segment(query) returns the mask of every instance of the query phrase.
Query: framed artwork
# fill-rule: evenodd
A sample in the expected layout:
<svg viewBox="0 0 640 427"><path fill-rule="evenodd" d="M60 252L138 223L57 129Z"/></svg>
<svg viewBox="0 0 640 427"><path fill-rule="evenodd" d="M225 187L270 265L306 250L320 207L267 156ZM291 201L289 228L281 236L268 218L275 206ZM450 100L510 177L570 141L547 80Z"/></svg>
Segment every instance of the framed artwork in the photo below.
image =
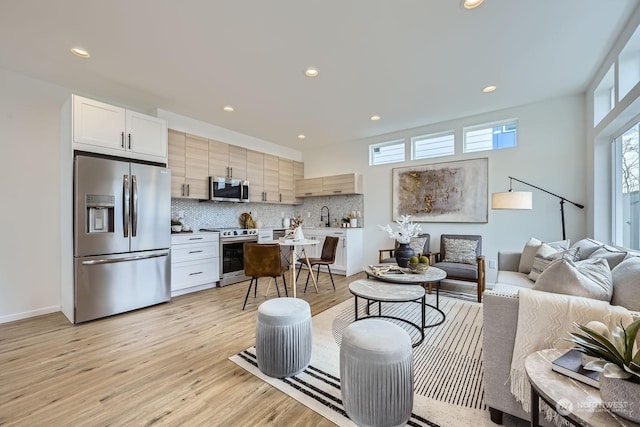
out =
<svg viewBox="0 0 640 427"><path fill-rule="evenodd" d="M413 222L455 222L488 223L488 158L475 159L397 168L392 169L393 189L393 219L397 220L400 215L410 215Z"/></svg>

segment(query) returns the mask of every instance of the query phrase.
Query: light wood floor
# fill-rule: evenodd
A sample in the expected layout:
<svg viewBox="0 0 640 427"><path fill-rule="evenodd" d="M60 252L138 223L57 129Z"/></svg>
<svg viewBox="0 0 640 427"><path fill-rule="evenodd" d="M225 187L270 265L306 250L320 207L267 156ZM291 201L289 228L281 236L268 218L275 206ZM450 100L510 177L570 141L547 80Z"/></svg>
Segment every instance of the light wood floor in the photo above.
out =
<svg viewBox="0 0 640 427"><path fill-rule="evenodd" d="M248 282L212 289L174 298L168 303L79 325L73 325L60 313L0 325L0 426L131 426L162 425L183 426L328 426L332 423L229 361L228 357L254 344L257 307L264 299L267 279L262 279L257 300L250 296L245 312L241 310ZM298 295L310 303L313 316L349 298L348 282L363 277L364 273L349 277L335 275L337 291L333 291L327 274L321 273L318 294L310 287L306 294L302 294L303 284L298 285ZM276 296L272 285L270 297Z"/></svg>

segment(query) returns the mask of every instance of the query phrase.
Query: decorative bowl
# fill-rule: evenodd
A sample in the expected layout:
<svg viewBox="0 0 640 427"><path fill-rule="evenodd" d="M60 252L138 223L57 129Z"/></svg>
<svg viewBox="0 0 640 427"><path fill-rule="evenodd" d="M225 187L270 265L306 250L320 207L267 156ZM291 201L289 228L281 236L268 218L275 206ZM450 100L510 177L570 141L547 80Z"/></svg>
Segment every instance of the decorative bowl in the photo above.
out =
<svg viewBox="0 0 640 427"><path fill-rule="evenodd" d="M414 273L422 273L426 271L429 267L429 264L425 263L411 263L411 262L407 264L409 270Z"/></svg>
<svg viewBox="0 0 640 427"><path fill-rule="evenodd" d="M173 225L172 227L171 225L171 230L174 232L181 232L182 230L182 225Z"/></svg>

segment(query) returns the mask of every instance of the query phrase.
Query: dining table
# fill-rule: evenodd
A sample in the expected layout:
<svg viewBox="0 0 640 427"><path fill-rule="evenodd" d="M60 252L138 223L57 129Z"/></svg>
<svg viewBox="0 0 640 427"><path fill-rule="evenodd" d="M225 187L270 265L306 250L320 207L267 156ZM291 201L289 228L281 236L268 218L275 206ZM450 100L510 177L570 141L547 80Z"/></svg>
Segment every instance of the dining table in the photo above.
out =
<svg viewBox="0 0 640 427"><path fill-rule="evenodd" d="M310 246L319 244L320 240L302 238L304 239L293 239L281 238L267 243L277 243L281 246L287 246L291 249L289 255L290 283L292 284L293 292L293 297L297 298L296 289L296 270L295 266L296 260L296 248L301 247L307 267L309 270L316 292L318 292L317 281L315 276L312 271L311 266L305 251L305 246Z"/></svg>

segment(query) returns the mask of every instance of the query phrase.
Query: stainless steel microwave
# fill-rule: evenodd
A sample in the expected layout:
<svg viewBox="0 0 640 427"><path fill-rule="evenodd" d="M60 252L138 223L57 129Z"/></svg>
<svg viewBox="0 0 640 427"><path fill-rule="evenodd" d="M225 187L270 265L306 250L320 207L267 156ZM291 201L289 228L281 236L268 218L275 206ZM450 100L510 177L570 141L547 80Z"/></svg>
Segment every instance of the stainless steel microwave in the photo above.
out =
<svg viewBox="0 0 640 427"><path fill-rule="evenodd" d="M249 202L249 182L237 179L226 177L209 177L209 200L213 201L230 202Z"/></svg>

